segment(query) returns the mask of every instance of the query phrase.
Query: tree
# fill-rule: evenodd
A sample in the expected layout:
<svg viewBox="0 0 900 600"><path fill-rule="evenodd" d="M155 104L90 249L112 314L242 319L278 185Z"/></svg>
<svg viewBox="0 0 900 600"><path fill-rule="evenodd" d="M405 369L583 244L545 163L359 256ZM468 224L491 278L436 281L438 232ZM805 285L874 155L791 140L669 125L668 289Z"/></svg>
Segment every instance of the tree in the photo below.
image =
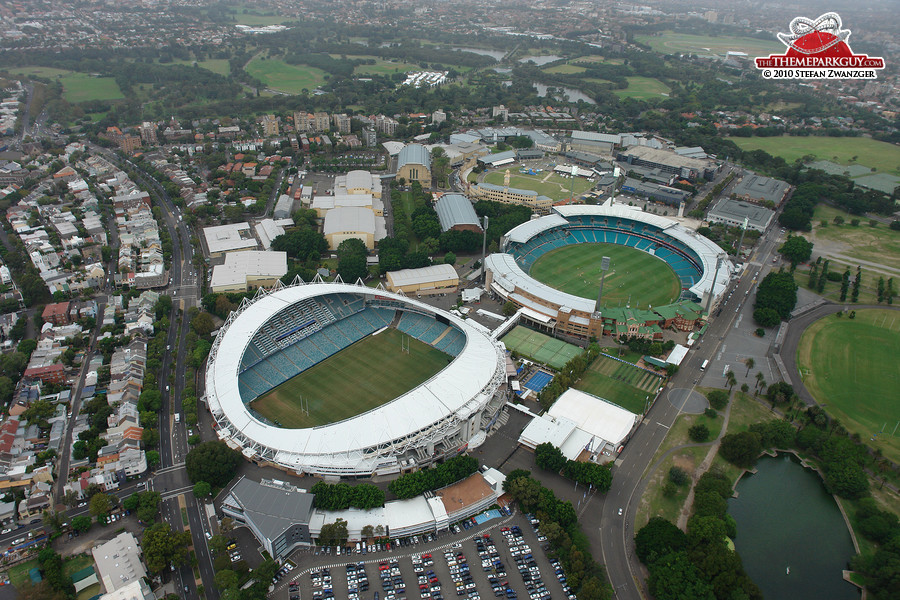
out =
<svg viewBox="0 0 900 600"><path fill-rule="evenodd" d="M190 532L174 532L167 523L157 523L145 530L141 544L144 554L145 561L149 570L155 573L161 573L171 565L178 566L185 564L188 558L188 547L191 542Z"/></svg>
<svg viewBox="0 0 900 600"><path fill-rule="evenodd" d="M215 325L211 315L207 312L201 311L191 319L190 323L191 327L198 336L203 337L208 337L211 332L215 329Z"/></svg>
<svg viewBox="0 0 900 600"><path fill-rule="evenodd" d="M185 460L186 472L193 483L204 481L215 487L224 487L234 477L237 467L241 460L240 453L228 447L224 442L217 441L203 443L196 446L189 452Z"/></svg>
<svg viewBox="0 0 900 600"><path fill-rule="evenodd" d="M557 473L566 465L567 458L562 454L561 450L549 442L545 442L538 445L535 449L535 461L538 467L552 472Z"/></svg>
<svg viewBox="0 0 900 600"><path fill-rule="evenodd" d="M754 319L761 325L765 327L771 327L777 324L777 321L773 323L772 311L779 321L788 319L797 302L797 291L798 287L790 272L779 271L781 272L770 272L760 283L757 289L756 300L754 306Z"/></svg>
<svg viewBox="0 0 900 600"><path fill-rule="evenodd" d="M62 501L64 505L70 508L74 507L79 501L78 494L71 490L67 490L64 495Z"/></svg>
<svg viewBox="0 0 900 600"><path fill-rule="evenodd" d="M365 525L361 530L361 536L364 538L372 538L374 535L374 527L371 525Z"/></svg>
<svg viewBox="0 0 900 600"><path fill-rule="evenodd" d="M690 480L690 476L684 469L674 466L669 469L668 477L671 482L678 486L686 485Z"/></svg>
<svg viewBox="0 0 900 600"><path fill-rule="evenodd" d="M727 406L729 395L723 390L716 389L707 393L707 398L711 406L717 410L723 410Z"/></svg>
<svg viewBox="0 0 900 600"><path fill-rule="evenodd" d="M726 460L739 467L749 469L755 464L762 450L761 438L759 434L751 431L746 431L738 433L725 435L721 441L719 452Z"/></svg>
<svg viewBox="0 0 900 600"><path fill-rule="evenodd" d="M701 443L706 442L709 436L709 430L706 425L701 423L690 427L688 431L690 439L697 443Z"/></svg>
<svg viewBox="0 0 900 600"><path fill-rule="evenodd" d="M444 264L454 265L455 264L457 260L457 255L452 252L447 252L444 257Z"/></svg>
<svg viewBox="0 0 900 600"><path fill-rule="evenodd" d="M211 492L211 485L203 481L199 481L193 485L193 492L196 498L201 499L207 498Z"/></svg>
<svg viewBox="0 0 900 600"><path fill-rule="evenodd" d="M160 464L160 457L158 451L151 450L146 452L146 458L148 466L151 469Z"/></svg>
<svg viewBox="0 0 900 600"><path fill-rule="evenodd" d="M813 244L800 235L795 236L789 234L785 242L778 251L795 267L800 263L807 262L811 256Z"/></svg>
<svg viewBox="0 0 900 600"><path fill-rule="evenodd" d="M670 553L682 550L687 547L687 538L684 532L668 520L658 516L650 519L646 525L640 529L635 537L635 552L640 561L645 564L651 564L658 558Z"/></svg>
<svg viewBox="0 0 900 600"><path fill-rule="evenodd" d="M328 546L341 545L347 540L349 536L346 521L342 519L337 519L334 523L326 524L322 526L318 540L320 545Z"/></svg>
<svg viewBox="0 0 900 600"><path fill-rule="evenodd" d="M516 313L518 309L517 305L511 301L507 301L502 308L503 316L510 317Z"/></svg>
<svg viewBox="0 0 900 600"><path fill-rule="evenodd" d="M366 263L366 258L368 250L362 240L355 238L349 238L341 242L336 251L339 259L337 270L341 277L345 282L352 283L360 278L364 278L368 275L368 271Z"/></svg>
<svg viewBox="0 0 900 600"><path fill-rule="evenodd" d="M749 375L750 370L755 366L755 360L751 357L750 357L746 359L745 363L747 366L747 371L744 377L748 377Z"/></svg>
<svg viewBox="0 0 900 600"><path fill-rule="evenodd" d="M89 530L92 524L92 521L90 517L84 515L80 515L72 518L71 522L71 526L74 531L81 533L83 533Z"/></svg>
<svg viewBox="0 0 900 600"><path fill-rule="evenodd" d="M90 498L89 505L89 511L92 516L97 517L108 514L112 507L112 502L109 496L104 493L99 493Z"/></svg>
<svg viewBox="0 0 900 600"><path fill-rule="evenodd" d="M729 370L726 375L726 381L729 387L729 393L734 389L733 388L737 381L733 371Z"/></svg>

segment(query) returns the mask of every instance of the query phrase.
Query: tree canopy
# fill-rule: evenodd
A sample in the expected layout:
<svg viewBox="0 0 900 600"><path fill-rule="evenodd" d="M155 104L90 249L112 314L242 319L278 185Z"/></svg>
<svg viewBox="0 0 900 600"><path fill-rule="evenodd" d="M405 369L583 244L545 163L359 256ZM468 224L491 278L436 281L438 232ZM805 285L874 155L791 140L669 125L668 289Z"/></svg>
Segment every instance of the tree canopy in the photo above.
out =
<svg viewBox="0 0 900 600"><path fill-rule="evenodd" d="M188 476L193 483L204 481L215 487L224 487L234 476L240 460L240 453L228 447L224 442L218 441L200 443L190 451L185 459L185 463Z"/></svg>

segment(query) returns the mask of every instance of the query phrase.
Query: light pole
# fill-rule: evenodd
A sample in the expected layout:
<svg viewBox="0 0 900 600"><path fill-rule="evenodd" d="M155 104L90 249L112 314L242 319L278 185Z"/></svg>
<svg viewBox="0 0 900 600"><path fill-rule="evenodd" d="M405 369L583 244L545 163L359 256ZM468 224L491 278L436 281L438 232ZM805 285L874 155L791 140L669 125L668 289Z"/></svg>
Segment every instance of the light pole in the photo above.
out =
<svg viewBox="0 0 900 600"><path fill-rule="evenodd" d="M605 279L605 275L609 268L610 264L610 258L606 256L603 256L601 262L600 271L601 269L601 281L597 300L595 308L595 311L598 312L601 310L601 304L603 289L603 284Z"/></svg>
<svg viewBox="0 0 900 600"><path fill-rule="evenodd" d="M486 214L483 218L483 242L481 267L482 269L481 280L483 286L486 281L486 268L485 264L486 254L486 236L489 224L489 218Z"/></svg>
<svg viewBox="0 0 900 600"><path fill-rule="evenodd" d="M714 277L710 287L709 294L706 307L706 311L709 316L711 307L713 296L714 298L715 287L719 270L724 260L721 254L717 258L715 271L714 272Z"/></svg>

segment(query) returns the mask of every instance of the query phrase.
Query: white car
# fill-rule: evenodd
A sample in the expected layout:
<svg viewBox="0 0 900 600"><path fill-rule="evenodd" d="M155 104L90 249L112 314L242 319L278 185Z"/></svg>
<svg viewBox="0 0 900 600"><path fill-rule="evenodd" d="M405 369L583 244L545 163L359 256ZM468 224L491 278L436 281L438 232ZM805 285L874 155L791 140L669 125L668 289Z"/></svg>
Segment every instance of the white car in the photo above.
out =
<svg viewBox="0 0 900 600"><path fill-rule="evenodd" d="M624 509L620 508L618 510L618 514L620 517L623 513L623 510Z"/></svg>

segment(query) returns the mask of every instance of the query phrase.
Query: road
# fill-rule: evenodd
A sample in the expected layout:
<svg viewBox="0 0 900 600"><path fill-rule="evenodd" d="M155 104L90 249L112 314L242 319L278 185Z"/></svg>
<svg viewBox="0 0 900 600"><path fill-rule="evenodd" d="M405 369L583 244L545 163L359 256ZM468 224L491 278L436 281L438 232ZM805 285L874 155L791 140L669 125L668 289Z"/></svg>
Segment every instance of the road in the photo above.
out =
<svg viewBox="0 0 900 600"><path fill-rule="evenodd" d="M127 166L143 189L147 190L164 213L164 223L172 240L171 282L169 287L173 301L173 312L170 318L171 326L167 334L167 350L163 358L160 373L169 375L161 378L160 385L163 400L159 418L160 448L160 466L152 480L153 489L163 494L161 514L173 529L181 529L183 524L178 495L184 494L185 507L199 569L207 600L218 600L219 594L214 581L214 571L205 533L210 528L203 509L194 499L183 463L188 450L186 427L182 419L175 423L175 415L183 415L182 396L184 391L187 355L185 349L189 323L188 310L199 301L198 277L193 264L194 250L191 245L191 232L181 219L182 213L159 183L132 161L127 161ZM175 572L176 590L189 598L199 598L191 566L185 566ZM120 164L125 160L107 150L106 156Z"/></svg>
<svg viewBox="0 0 900 600"><path fill-rule="evenodd" d="M778 248L778 228L772 228L760 241L740 280L731 286L716 312L719 316L711 321L709 328L701 341L688 356L623 450L615 467L612 487L605 497L596 496L583 507L580 519L584 531L591 538L592 546L600 549L602 562L606 567L617 600L640 600L650 596L644 587L645 571L634 554L633 527L645 482L644 473L681 411L668 399L673 390L694 388L703 374L700 369L703 361L713 358L742 309L750 310L751 291L756 285L753 281L755 272L771 265L772 255ZM587 510L592 501L603 504L598 511L596 506Z"/></svg>

